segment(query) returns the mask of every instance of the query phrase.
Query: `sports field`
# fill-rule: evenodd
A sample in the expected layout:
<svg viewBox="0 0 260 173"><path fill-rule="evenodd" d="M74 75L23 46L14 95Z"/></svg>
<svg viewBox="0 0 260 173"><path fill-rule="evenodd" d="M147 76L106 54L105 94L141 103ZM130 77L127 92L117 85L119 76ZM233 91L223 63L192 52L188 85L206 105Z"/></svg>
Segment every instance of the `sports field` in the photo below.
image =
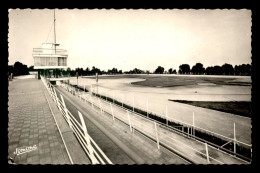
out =
<svg viewBox="0 0 260 173"><path fill-rule="evenodd" d="M100 76L99 79L109 79L132 78L138 78L145 79L137 82L132 82L133 85L152 87L163 88L168 88L175 87L175 89L183 87L187 89L195 89L193 93L200 94L206 93L201 90L203 90L207 90L209 95L217 95L216 91L211 93L215 87L215 90L221 86L226 86L231 87L222 90L228 90L232 89L233 91L229 93L240 95L239 94L241 89L249 91L251 87L251 78L247 76L208 76L202 75L204 76L193 75L195 76L187 75L115 75L113 76ZM247 99L246 101L235 100L225 101L214 101L213 96L211 101L210 98L206 101L199 101L187 99L188 100L169 100L172 101L188 104L195 106L216 110L234 114L249 117L251 117L251 101ZM248 93L243 95L250 95L248 91ZM218 94L221 95L220 89ZM208 87L207 89L204 88Z"/></svg>
<svg viewBox="0 0 260 173"><path fill-rule="evenodd" d="M251 86L251 77L247 76L225 76L203 75L162 75L147 74L143 75L115 75L109 76L107 75L99 76L99 79L112 79L129 78L133 78L144 79L143 81L133 82L132 84L136 85L154 87L174 87L179 86L200 85L223 85L244 86ZM92 78L96 78L94 77L89 77Z"/></svg>
<svg viewBox="0 0 260 173"><path fill-rule="evenodd" d="M144 110L155 113L165 118L167 110L169 118L171 118L188 124L192 124L192 115L195 114L195 125L199 127L228 137L233 138L233 126L236 122L236 129L237 140L250 144L251 142L251 118L239 115L233 112L228 112L205 108L190 104L185 103L181 103L181 101L191 101L196 102L201 101L208 102L225 102L229 103L234 102L251 102L251 78L243 76L219 76L167 75L150 75L129 75L99 76L98 84L96 81L94 76L79 77L77 83L77 78L70 78L70 84L77 84L82 87L85 86L89 90L93 89L97 93L114 99L129 105L134 105L134 107ZM227 107L222 104L222 107ZM174 102L169 100L175 100Z"/></svg>

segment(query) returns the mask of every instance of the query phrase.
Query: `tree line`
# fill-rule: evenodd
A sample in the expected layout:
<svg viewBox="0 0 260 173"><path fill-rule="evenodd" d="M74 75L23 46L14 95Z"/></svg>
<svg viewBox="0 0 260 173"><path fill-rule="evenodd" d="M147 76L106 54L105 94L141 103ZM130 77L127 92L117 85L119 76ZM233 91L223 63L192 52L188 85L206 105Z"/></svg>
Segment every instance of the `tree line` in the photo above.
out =
<svg viewBox="0 0 260 173"><path fill-rule="evenodd" d="M205 67L204 68L202 63L197 63L193 66L191 68L189 64L181 64L179 67L178 74L182 74L205 75L251 75L251 71L252 67L250 64L246 64L236 65L234 67L230 64L225 63L221 66L215 65L217 66L210 66L206 68ZM87 67L88 68L84 69L79 67L73 70L71 68L63 69L56 69L55 72L56 73L64 75L77 76L75 75L81 76L85 76L94 75L97 73L100 75L104 74L108 75L125 74L177 74L177 70L172 68L165 70L165 68L161 66L158 66L152 73L148 70L143 70L136 68L132 70L126 71L119 70L116 68L108 69L107 71L98 69L94 65L91 69ZM11 74L12 72L13 76L25 75L29 75L29 71L38 71L33 67L35 66L30 66L29 68L25 65L18 61L16 62L15 62L13 66L8 65L8 73Z"/></svg>
<svg viewBox="0 0 260 173"><path fill-rule="evenodd" d="M183 64L179 66L179 74L188 74L203 75L201 74L210 75L251 75L252 66L249 64L235 65L235 67L234 67L230 64L228 64L226 63L221 66L215 65L217 66L210 66L206 68L203 67L203 64L199 63L196 63L192 68L187 64Z"/></svg>
<svg viewBox="0 0 260 173"><path fill-rule="evenodd" d="M28 69L27 65L22 64L22 63L18 61L16 62L15 62L13 66L11 65L8 66L8 70L9 76L12 72L13 76L28 75L29 73L29 67Z"/></svg>

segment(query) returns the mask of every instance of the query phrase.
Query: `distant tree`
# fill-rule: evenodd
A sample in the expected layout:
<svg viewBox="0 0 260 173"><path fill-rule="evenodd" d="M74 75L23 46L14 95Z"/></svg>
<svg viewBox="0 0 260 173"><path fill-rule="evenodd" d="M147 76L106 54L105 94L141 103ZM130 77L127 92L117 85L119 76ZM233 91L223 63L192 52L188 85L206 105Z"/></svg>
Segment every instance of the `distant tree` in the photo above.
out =
<svg viewBox="0 0 260 173"><path fill-rule="evenodd" d="M226 63L222 65L222 70L225 75L233 75L234 73L234 69L232 65L230 64L229 64Z"/></svg>
<svg viewBox="0 0 260 173"><path fill-rule="evenodd" d="M213 69L213 73L216 75L222 75L223 74L223 70L222 67L218 66L214 66Z"/></svg>
<svg viewBox="0 0 260 173"><path fill-rule="evenodd" d="M171 73L172 75L173 70L171 67L168 71L170 75Z"/></svg>
<svg viewBox="0 0 260 173"><path fill-rule="evenodd" d="M211 67L207 67L205 71L206 74L209 75L213 75L214 73L214 67L210 66Z"/></svg>
<svg viewBox="0 0 260 173"><path fill-rule="evenodd" d="M109 68L107 72L109 74L122 74L122 70L118 70L117 68L113 68L110 70Z"/></svg>
<svg viewBox="0 0 260 173"><path fill-rule="evenodd" d="M162 74L164 72L164 68L160 66L158 66L156 70L153 72L156 74Z"/></svg>
<svg viewBox="0 0 260 173"><path fill-rule="evenodd" d="M14 67L13 71L14 69L14 74L12 75L16 76L23 75L28 75L29 73L27 66L27 65L22 64L22 63L18 61L16 62L15 62L13 67Z"/></svg>
<svg viewBox="0 0 260 173"><path fill-rule="evenodd" d="M27 69L30 71L37 71L37 69L34 69L34 66L31 66Z"/></svg>
<svg viewBox="0 0 260 173"><path fill-rule="evenodd" d="M84 75L84 71L83 68L76 68L76 72L78 72L78 76L83 76Z"/></svg>
<svg viewBox="0 0 260 173"><path fill-rule="evenodd" d="M123 73L128 74L143 74L146 72L137 68L135 68L132 70L126 71Z"/></svg>
<svg viewBox="0 0 260 173"><path fill-rule="evenodd" d="M190 74L190 66L187 64L183 64L179 66L179 73L182 74Z"/></svg>
<svg viewBox="0 0 260 173"><path fill-rule="evenodd" d="M243 74L242 71L242 66L240 65L235 65L234 69L235 73L235 75L242 75Z"/></svg>
<svg viewBox="0 0 260 173"><path fill-rule="evenodd" d="M8 76L12 73L13 75L14 71L14 67L12 65L8 65Z"/></svg>
<svg viewBox="0 0 260 173"><path fill-rule="evenodd" d="M140 74L145 73L141 70L136 68L134 70L133 68L133 73L136 74Z"/></svg>
<svg viewBox="0 0 260 173"><path fill-rule="evenodd" d="M113 68L111 72L113 73L111 74L117 74L118 73L118 69L117 68Z"/></svg>
<svg viewBox="0 0 260 173"><path fill-rule="evenodd" d="M71 71L71 68L68 67L66 70L66 75L70 75Z"/></svg>
<svg viewBox="0 0 260 173"><path fill-rule="evenodd" d="M84 75L84 71L83 68L80 68L80 74L78 75L83 76Z"/></svg>
<svg viewBox="0 0 260 173"><path fill-rule="evenodd" d="M246 71L245 75L251 75L252 66L250 64L246 64Z"/></svg>
<svg viewBox="0 0 260 173"><path fill-rule="evenodd" d="M76 76L76 70L72 70L69 72L70 76Z"/></svg>
<svg viewBox="0 0 260 173"><path fill-rule="evenodd" d="M99 75L103 73L99 70L101 69L99 69L94 66L93 65L91 72L92 75L96 75L97 72Z"/></svg>
<svg viewBox="0 0 260 173"><path fill-rule="evenodd" d="M235 65L235 66L234 70L236 75L251 75L251 68L252 68L250 64L243 64L241 65Z"/></svg>
<svg viewBox="0 0 260 173"><path fill-rule="evenodd" d="M101 74L107 74L107 73L104 69L103 71L102 69Z"/></svg>
<svg viewBox="0 0 260 173"><path fill-rule="evenodd" d="M90 75L90 71L88 67L87 67L85 71L85 75Z"/></svg>
<svg viewBox="0 0 260 173"><path fill-rule="evenodd" d="M68 74L66 70L62 69L61 72L62 75L67 75Z"/></svg>
<svg viewBox="0 0 260 173"><path fill-rule="evenodd" d="M204 69L203 64L199 63L195 63L197 64L193 66L191 70L192 73L195 74L204 74L205 72L205 67Z"/></svg>
<svg viewBox="0 0 260 173"><path fill-rule="evenodd" d="M177 74L176 69L174 69L172 73L175 74Z"/></svg>

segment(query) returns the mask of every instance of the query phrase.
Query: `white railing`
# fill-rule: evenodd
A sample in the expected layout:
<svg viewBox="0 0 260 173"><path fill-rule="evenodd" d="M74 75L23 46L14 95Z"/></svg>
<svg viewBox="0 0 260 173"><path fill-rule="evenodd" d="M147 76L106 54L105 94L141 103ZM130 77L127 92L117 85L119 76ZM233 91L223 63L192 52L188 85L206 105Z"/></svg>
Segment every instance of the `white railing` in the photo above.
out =
<svg viewBox="0 0 260 173"><path fill-rule="evenodd" d="M175 118L171 117L168 116L168 111L167 106L166 104L165 110L162 111L165 113L160 113L154 110L148 106L149 104L148 99L146 102L146 106L135 103L134 96L134 94L131 102L130 99L125 99L123 94L119 96L115 95L114 91L109 93L104 92L102 94L100 90L98 93L99 96L103 96L103 97L112 99L114 104L115 101L120 102L122 103L122 107L123 109L125 104L133 108L133 113L135 109L143 110L141 111L147 112L147 117L149 117L149 114L165 119L165 123L168 127L168 123L171 122L176 123L174 124L179 124L179 129L183 129L183 127L187 128L187 134L197 136L195 135L196 131L204 132L203 133L218 137L218 138L224 140L222 141L227 141L225 144L217 148L220 148L224 150L229 152L228 149L225 149L224 146L230 143L233 143L233 152L238 155L236 151L236 146L242 146L251 150L252 150L252 144L250 144L240 141L236 139L236 131L235 124L234 122L233 133L233 138L225 136L225 135L217 133L212 131L195 125L195 120L194 111L193 113L192 120L192 124L179 120ZM95 90L93 89L92 84L90 89L92 93L96 95L96 93L92 92ZM185 131L181 130L176 130L178 131L182 131L182 133Z"/></svg>
<svg viewBox="0 0 260 173"><path fill-rule="evenodd" d="M79 123L76 119L67 108L62 95L60 95L61 100L58 97L55 89L52 84L48 81L42 76L41 77L43 83L46 87L55 103L62 114L64 118L69 125L69 126L72 130L79 141L82 147L86 153L90 160L92 164L113 164L110 160L89 135L82 115L78 110L79 119L80 117L80 121Z"/></svg>
<svg viewBox="0 0 260 173"><path fill-rule="evenodd" d="M134 132L135 129L147 137L155 141L156 141L158 149L160 149L160 145L167 147L185 157L186 156L190 160L195 163L200 163L205 164L209 163L218 164L224 164L224 161L220 161L209 154L208 149L209 149L226 154L225 152L218 150L214 147L200 141L195 140L191 141L193 142L189 145L177 139L181 137L178 134L178 138L174 135L169 135L169 131L165 127L165 125L161 125L157 123L151 119L147 119L146 117L142 116L135 116L136 112L131 111L121 106L112 103L102 98L97 96L93 97L93 93L87 94L67 84L63 83L58 83L58 85L64 88L69 92L77 96L82 100L90 104L92 108L96 107L100 109L100 113L102 114L106 113L112 116L113 120L117 119L123 122L129 126L131 132ZM190 125L191 134L194 133L192 127ZM196 145L200 150L194 148L192 145ZM242 162L247 163L247 162L241 159ZM230 156L234 158L236 157Z"/></svg>
<svg viewBox="0 0 260 173"><path fill-rule="evenodd" d="M33 48L33 55L46 54L53 54L64 55L68 55L67 50L61 49L44 48Z"/></svg>

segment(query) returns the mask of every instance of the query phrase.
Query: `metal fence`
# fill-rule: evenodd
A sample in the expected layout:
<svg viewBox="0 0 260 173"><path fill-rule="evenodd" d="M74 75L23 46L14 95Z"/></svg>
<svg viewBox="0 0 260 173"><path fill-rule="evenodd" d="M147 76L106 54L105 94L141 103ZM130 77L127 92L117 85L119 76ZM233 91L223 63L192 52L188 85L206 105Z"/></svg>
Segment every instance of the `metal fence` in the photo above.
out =
<svg viewBox="0 0 260 173"><path fill-rule="evenodd" d="M223 140L222 144L216 145L215 146L225 151L236 155L244 159L251 161L251 157L249 156L246 157L238 153L237 150L238 147L244 148L248 151L246 155L252 155L252 145L241 141L237 140L236 133L236 125L234 122L233 127L233 138L225 136L225 135L217 133L207 129L200 127L195 124L195 116L193 111L192 114L192 123L188 123L175 118L171 117L168 116L168 109L167 104L164 109L159 112L154 110L152 106L150 106L148 100L145 100L144 104L137 103L135 100L134 94L133 96L129 98L129 94L128 93L128 98L122 94L117 94L113 91L109 92L102 91L101 89L97 90L97 88L95 89L91 86L90 90L94 95L98 95L101 98L108 100L108 98L112 99L113 103L117 102L121 104L122 107L131 107L132 111L135 112L135 110L140 110L143 112L145 112L147 117L149 117L149 115L153 115L164 120L164 124L168 126L169 123L173 123L177 125L171 125L171 127L173 127L179 131L183 133L191 134L192 135L196 138L196 132L202 132L203 134L207 134L208 136L217 137L217 138ZM230 144L232 144L233 149L232 151L223 147ZM186 128L186 132L183 131L184 127ZM214 145L214 143L211 144Z"/></svg>
<svg viewBox="0 0 260 173"><path fill-rule="evenodd" d="M78 110L79 119L80 117L80 121L79 123L67 108L62 95L60 95L60 100L57 96L56 90L55 89L51 83L42 76L41 77L43 83L46 87L55 103L65 119L69 126L72 130L86 153L92 164L113 164L110 160L105 154L99 147L87 132L87 128L84 121L82 114Z"/></svg>
<svg viewBox="0 0 260 173"><path fill-rule="evenodd" d="M123 101L121 106L117 104L113 104L113 102L107 101L106 97L97 96L95 93L91 92L88 94L65 83L58 83L58 85L62 87L69 92L79 97L83 101L90 104L93 108L97 108L100 110L100 114L108 114L112 116L113 121L115 121L115 118L123 122L128 125L131 132L137 131L152 140L156 142L159 150L161 145L187 158L192 162L201 164L206 164L210 163L215 164L223 164L228 163L224 160L220 160L214 157L209 150L222 154L226 154L235 159L240 159L230 155L210 145L206 142L202 142L197 140L187 140L187 137L196 139L191 135L195 133L194 126L190 125L190 132L186 136L180 135L177 133L171 133L167 127L163 124L143 116L139 116L134 110L134 105L132 111L131 111L123 106ZM247 163L249 162L243 161L241 158L241 163ZM84 89L85 92L85 86ZM195 147L191 146L197 146Z"/></svg>

